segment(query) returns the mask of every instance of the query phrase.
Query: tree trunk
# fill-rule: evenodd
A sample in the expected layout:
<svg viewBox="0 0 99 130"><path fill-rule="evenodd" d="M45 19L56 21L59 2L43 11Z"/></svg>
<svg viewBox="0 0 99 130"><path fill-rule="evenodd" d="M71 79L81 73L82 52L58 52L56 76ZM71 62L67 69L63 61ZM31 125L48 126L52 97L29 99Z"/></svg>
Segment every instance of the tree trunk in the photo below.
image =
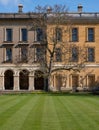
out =
<svg viewBox="0 0 99 130"><path fill-rule="evenodd" d="M48 91L51 91L51 75L52 74L48 75Z"/></svg>

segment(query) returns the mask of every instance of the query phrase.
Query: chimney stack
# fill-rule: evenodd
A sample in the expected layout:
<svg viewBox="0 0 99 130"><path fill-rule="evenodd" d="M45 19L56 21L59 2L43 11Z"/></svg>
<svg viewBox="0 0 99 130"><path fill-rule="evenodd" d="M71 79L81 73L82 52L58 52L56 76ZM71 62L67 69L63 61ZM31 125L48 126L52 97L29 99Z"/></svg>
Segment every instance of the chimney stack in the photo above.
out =
<svg viewBox="0 0 99 130"><path fill-rule="evenodd" d="M83 8L83 7L80 3L78 6L78 12L81 13Z"/></svg>
<svg viewBox="0 0 99 130"><path fill-rule="evenodd" d="M18 6L18 12L20 13L24 12L22 10L23 6L24 5L20 4Z"/></svg>
<svg viewBox="0 0 99 130"><path fill-rule="evenodd" d="M47 8L47 13L51 13L52 11L52 9L49 5Z"/></svg>

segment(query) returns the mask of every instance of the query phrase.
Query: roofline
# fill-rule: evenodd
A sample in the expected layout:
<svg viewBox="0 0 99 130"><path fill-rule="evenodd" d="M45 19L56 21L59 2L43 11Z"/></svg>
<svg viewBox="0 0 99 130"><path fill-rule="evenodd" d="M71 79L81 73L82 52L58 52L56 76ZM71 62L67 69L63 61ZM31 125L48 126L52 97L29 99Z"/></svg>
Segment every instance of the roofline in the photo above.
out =
<svg viewBox="0 0 99 130"><path fill-rule="evenodd" d="M0 13L0 19L30 19L39 18L43 18L44 14L44 13L29 12L27 13ZM99 20L99 12L91 13L90 11L89 13L85 12L80 12L82 13L76 12L66 12L66 16L70 18L71 19L76 19L74 20L78 19L81 20L79 19L86 20L90 19L94 20L95 19ZM53 17L55 13L47 13L46 16L50 18L51 17ZM63 12L62 14L64 14Z"/></svg>

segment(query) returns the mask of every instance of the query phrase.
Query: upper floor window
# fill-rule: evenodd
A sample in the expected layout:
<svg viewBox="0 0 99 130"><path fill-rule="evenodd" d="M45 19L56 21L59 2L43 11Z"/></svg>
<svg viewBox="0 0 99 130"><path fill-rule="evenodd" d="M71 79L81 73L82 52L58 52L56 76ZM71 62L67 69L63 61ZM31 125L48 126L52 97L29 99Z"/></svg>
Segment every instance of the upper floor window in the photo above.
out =
<svg viewBox="0 0 99 130"><path fill-rule="evenodd" d="M72 56L71 61L73 62L77 62L78 60L78 49L79 48L75 47L73 48L72 49Z"/></svg>
<svg viewBox="0 0 99 130"><path fill-rule="evenodd" d="M12 40L12 29L6 29L6 41L11 42Z"/></svg>
<svg viewBox="0 0 99 130"><path fill-rule="evenodd" d="M94 62L95 60L95 52L94 48L90 48L89 46L88 51L88 62Z"/></svg>
<svg viewBox="0 0 99 130"><path fill-rule="evenodd" d="M72 42L77 42L78 40L78 28L72 28L72 40L71 38Z"/></svg>
<svg viewBox="0 0 99 130"><path fill-rule="evenodd" d="M43 30L41 28L37 28L36 31L37 35L36 33L37 37L36 36L37 40L36 38L37 41L42 41L43 39Z"/></svg>
<svg viewBox="0 0 99 130"><path fill-rule="evenodd" d="M62 55L61 48L56 48L55 55L55 61L57 62L61 62L62 60Z"/></svg>
<svg viewBox="0 0 99 130"><path fill-rule="evenodd" d="M62 29L60 28L56 28L55 32L56 34L55 33L56 37L57 42L58 41L62 41Z"/></svg>
<svg viewBox="0 0 99 130"><path fill-rule="evenodd" d="M87 34L88 32L87 37L87 41L90 42L94 42L94 28L88 28L88 30Z"/></svg>
<svg viewBox="0 0 99 130"><path fill-rule="evenodd" d="M11 62L12 60L12 48L6 48L6 62Z"/></svg>
<svg viewBox="0 0 99 130"><path fill-rule="evenodd" d="M27 62L28 58L28 48L24 46L25 47L21 47L21 61L23 62Z"/></svg>
<svg viewBox="0 0 99 130"><path fill-rule="evenodd" d="M35 61L38 62L43 62L44 60L45 53L45 49L42 47L36 47L35 57Z"/></svg>
<svg viewBox="0 0 99 130"><path fill-rule="evenodd" d="M21 31L21 41L27 41L27 29L26 28L22 28Z"/></svg>

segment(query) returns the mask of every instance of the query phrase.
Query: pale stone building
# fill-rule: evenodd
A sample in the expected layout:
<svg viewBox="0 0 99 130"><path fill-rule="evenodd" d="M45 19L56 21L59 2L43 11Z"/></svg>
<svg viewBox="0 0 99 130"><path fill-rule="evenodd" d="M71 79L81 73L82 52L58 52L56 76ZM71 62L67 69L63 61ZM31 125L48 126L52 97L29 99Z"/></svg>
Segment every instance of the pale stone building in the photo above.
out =
<svg viewBox="0 0 99 130"><path fill-rule="evenodd" d="M40 77L36 77L37 73L43 73L43 72L37 62L38 57L40 56L38 54L41 48L40 47L45 45L42 42L43 33L40 27L33 29L33 21L40 21L37 13L26 13L22 12L22 5L19 5L19 8L18 13L0 13L0 90L14 90L18 91L23 90L43 90L44 88L44 78ZM52 84L50 89L54 91L57 90L66 90L76 86L80 89L93 87L95 84L99 79L99 13L84 13L82 10L82 6L78 6L78 11L76 12L70 13L69 11L68 15L72 18L73 24L71 29L71 33L67 39L70 44L75 44L78 46L84 46L86 49L87 59L86 63L85 68L80 71L81 72L76 72L64 70L65 71L54 72L52 75ZM67 25L60 25L60 29L62 29L59 34L58 40L61 42L61 40L64 42L66 37L64 33L64 30ZM72 53L72 57L75 63L79 60L78 54L78 50L75 49L75 50L71 52L75 54L73 55ZM62 61L61 57L56 58L56 62L53 67L58 67L62 65ZM50 28L53 28L53 24L47 24L47 30L50 30ZM60 51L58 48L58 52L60 53ZM16 61L18 61L17 63L16 65Z"/></svg>

